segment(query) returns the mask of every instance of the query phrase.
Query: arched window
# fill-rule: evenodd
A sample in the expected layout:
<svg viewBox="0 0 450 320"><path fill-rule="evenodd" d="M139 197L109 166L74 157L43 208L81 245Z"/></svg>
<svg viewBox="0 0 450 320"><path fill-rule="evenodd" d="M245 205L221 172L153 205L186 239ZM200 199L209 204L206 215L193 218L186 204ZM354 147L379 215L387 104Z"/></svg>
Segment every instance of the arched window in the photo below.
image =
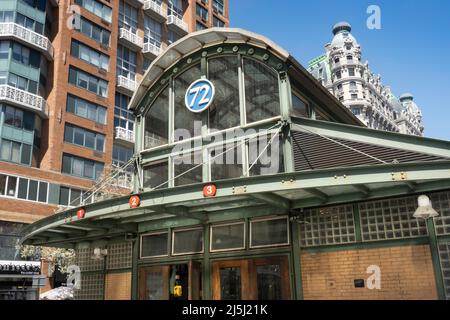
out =
<svg viewBox="0 0 450 320"><path fill-rule="evenodd" d="M186 138L184 133L189 133L190 137L201 134L202 114L190 112L185 105L185 94L189 86L196 80L200 79L202 75L201 72L200 64L198 64L185 71L174 80L174 129L179 131L175 133L174 140L176 141L181 140L180 135ZM194 125L197 124L197 131L201 132L194 132Z"/></svg>
<svg viewBox="0 0 450 320"><path fill-rule="evenodd" d="M245 81L246 120L247 123L254 122L274 117L280 115L279 88L277 73L262 63L261 63L252 59L243 58Z"/></svg>
<svg viewBox="0 0 450 320"><path fill-rule="evenodd" d="M237 56L224 56L208 60L208 79L215 85L215 97L212 104L209 108L209 129L214 129L221 130L234 127L239 126L241 122L240 117L239 94L239 84L238 73L239 61Z"/></svg>

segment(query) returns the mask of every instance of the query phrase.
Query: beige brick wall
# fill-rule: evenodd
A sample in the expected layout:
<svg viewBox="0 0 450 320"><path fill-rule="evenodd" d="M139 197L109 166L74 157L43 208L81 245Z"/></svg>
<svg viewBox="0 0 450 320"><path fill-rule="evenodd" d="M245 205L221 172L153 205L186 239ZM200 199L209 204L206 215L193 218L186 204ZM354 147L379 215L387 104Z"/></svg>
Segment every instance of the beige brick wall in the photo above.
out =
<svg viewBox="0 0 450 320"><path fill-rule="evenodd" d="M106 275L105 294L105 300L131 300L131 272L126 272L124 273L110 273Z"/></svg>
<svg viewBox="0 0 450 320"><path fill-rule="evenodd" d="M321 253L302 253L301 258L301 267L304 295L304 299L399 299L403 300L416 299L437 299L437 294L430 250L429 245L421 245L359 250L340 251ZM378 265L381 270L381 289L368 290L367 285L367 280L371 274L365 272L370 265ZM365 288L355 288L354 279L365 279Z"/></svg>

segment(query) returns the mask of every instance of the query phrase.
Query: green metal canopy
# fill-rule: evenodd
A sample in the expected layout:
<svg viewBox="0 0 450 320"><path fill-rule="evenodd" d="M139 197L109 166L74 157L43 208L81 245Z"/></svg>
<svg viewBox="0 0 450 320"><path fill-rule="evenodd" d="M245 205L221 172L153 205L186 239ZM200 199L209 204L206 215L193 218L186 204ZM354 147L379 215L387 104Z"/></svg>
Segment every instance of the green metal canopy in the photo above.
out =
<svg viewBox="0 0 450 320"><path fill-rule="evenodd" d="M328 122L293 117L289 127L294 141L293 171L279 174L248 177L216 181L217 193L215 197L205 198L202 191L204 183L144 192L140 196L141 202L138 208L131 209L128 196L102 201L85 206L85 218L77 218L76 207L38 221L24 228L21 241L26 244L71 247L77 242L103 240L132 235L142 231L142 226L151 224L156 228L164 228L167 223L182 219L202 223L232 220L238 217L280 214L298 215L302 208L333 205L337 204L450 189L450 142L411 136Z"/></svg>

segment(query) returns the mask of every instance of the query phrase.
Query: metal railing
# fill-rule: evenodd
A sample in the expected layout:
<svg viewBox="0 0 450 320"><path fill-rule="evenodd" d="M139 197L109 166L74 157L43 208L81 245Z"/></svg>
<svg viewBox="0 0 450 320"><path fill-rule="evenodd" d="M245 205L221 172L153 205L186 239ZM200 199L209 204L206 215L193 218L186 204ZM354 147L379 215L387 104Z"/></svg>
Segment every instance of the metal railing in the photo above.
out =
<svg viewBox="0 0 450 320"><path fill-rule="evenodd" d="M0 23L0 37L5 36L14 37L31 45L34 47L39 49L45 53L51 58L53 58L53 53L54 49L49 39L46 37L33 31L22 26L18 24L10 22L5 23Z"/></svg>
<svg viewBox="0 0 450 320"><path fill-rule="evenodd" d="M32 111L36 111L41 113L47 115L47 105L46 100L42 97L17 88L13 87L9 85L0 85L0 100L4 100L14 104L18 104L32 110Z"/></svg>
<svg viewBox="0 0 450 320"><path fill-rule="evenodd" d="M172 14L168 16L167 20L167 24L170 25L174 25L183 30L187 33L188 31L188 26L183 20L176 16Z"/></svg>
<svg viewBox="0 0 450 320"><path fill-rule="evenodd" d="M124 28L120 28L120 31L119 38L123 39L141 48L143 47L143 38L134 33Z"/></svg>
<svg viewBox="0 0 450 320"><path fill-rule="evenodd" d="M143 52L144 54L149 53L153 54L153 55L157 56L160 54L161 50L162 49L158 46L152 43L144 43L143 48Z"/></svg>
<svg viewBox="0 0 450 320"><path fill-rule="evenodd" d="M135 140L134 131L129 130L121 127L115 127L115 139L118 139L128 141L134 143Z"/></svg>
<svg viewBox="0 0 450 320"><path fill-rule="evenodd" d="M126 89L134 92L136 90L137 86L137 85L136 81L120 75L117 78L117 85L118 87L122 87Z"/></svg>
<svg viewBox="0 0 450 320"><path fill-rule="evenodd" d="M152 0L146 0L144 3L144 10L150 10L154 12L163 17L165 17L165 14L162 8L162 5L156 1Z"/></svg>

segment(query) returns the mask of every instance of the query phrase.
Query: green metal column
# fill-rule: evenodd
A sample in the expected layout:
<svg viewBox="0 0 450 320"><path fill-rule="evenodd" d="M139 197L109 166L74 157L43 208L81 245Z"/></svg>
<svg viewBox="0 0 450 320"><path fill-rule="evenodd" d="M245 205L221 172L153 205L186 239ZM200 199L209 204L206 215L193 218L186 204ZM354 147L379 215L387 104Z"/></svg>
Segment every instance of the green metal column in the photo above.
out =
<svg viewBox="0 0 450 320"><path fill-rule="evenodd" d="M362 234L360 217L359 206L358 204L353 204L353 214L354 218L355 236L356 239L355 239L357 243L361 243L362 241Z"/></svg>
<svg viewBox="0 0 450 320"><path fill-rule="evenodd" d="M132 280L131 278L132 283L131 287L132 293L132 300L138 300L138 269L139 249L139 245L138 238L134 242L133 240L132 249Z"/></svg>
<svg viewBox="0 0 450 320"><path fill-rule="evenodd" d="M210 233L208 224L204 224L204 251L202 267L202 300L208 300L212 299L212 290L211 281L212 277L210 259L209 251L210 241Z"/></svg>
<svg viewBox="0 0 450 320"><path fill-rule="evenodd" d="M142 117L143 116L137 116L135 122L135 141L134 152L135 156L139 156L140 153L142 149L142 138L144 134L143 132ZM140 164L139 164L136 171L134 175L133 188L133 193L138 193L140 192L141 180L143 172L141 169Z"/></svg>
<svg viewBox="0 0 450 320"><path fill-rule="evenodd" d="M446 300L444 282L442 273L440 260L437 240L435 228L434 219L431 218L426 220L427 227L429 235L430 248L431 252L433 265L435 276L436 286L439 300Z"/></svg>
<svg viewBox="0 0 450 320"><path fill-rule="evenodd" d="M291 248L292 256L291 254L292 260L291 264L293 272L294 286L293 285L294 291L293 298L301 301L304 297L303 296L302 279L301 270L300 247L300 242L298 224L295 220L290 222L291 229L291 233L292 249Z"/></svg>
<svg viewBox="0 0 450 320"><path fill-rule="evenodd" d="M284 168L285 172L295 172L294 157L292 139L291 133L290 122L290 112L292 104L291 86L286 72L284 71L280 73L280 108L282 119L288 121L289 125L284 127L282 131L282 137L281 146L283 153Z"/></svg>

